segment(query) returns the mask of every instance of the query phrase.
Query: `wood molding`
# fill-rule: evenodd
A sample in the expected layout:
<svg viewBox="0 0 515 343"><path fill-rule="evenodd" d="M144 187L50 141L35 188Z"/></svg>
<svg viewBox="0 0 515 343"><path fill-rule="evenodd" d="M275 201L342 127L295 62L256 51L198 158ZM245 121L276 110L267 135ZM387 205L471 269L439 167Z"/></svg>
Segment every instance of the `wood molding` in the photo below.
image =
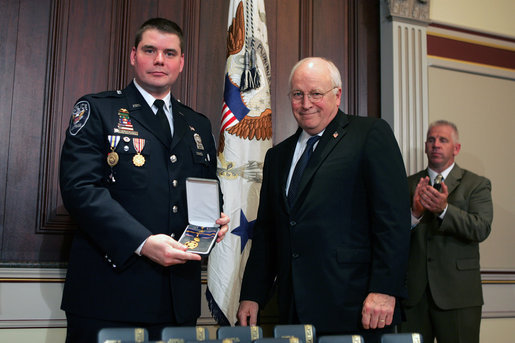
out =
<svg viewBox="0 0 515 343"><path fill-rule="evenodd" d="M67 40L70 4L69 0L53 1L50 13L50 34L47 55L47 66L45 84L45 104L43 110L42 154L40 164L39 179L40 184L36 225L36 233L43 233L51 232L56 233L63 233L72 231L75 227L63 205L59 194L58 163L61 145L63 140L62 127L57 125L61 120L63 104L63 92L65 72L66 44Z"/></svg>

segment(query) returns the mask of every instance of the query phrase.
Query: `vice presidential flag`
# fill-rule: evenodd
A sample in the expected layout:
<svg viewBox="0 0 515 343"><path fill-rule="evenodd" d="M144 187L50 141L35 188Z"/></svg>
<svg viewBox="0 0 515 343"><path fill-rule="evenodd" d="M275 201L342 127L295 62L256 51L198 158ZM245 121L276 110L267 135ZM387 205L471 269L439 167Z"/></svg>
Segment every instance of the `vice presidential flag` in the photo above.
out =
<svg viewBox="0 0 515 343"><path fill-rule="evenodd" d="M209 257L207 298L213 315L221 325L235 325L242 278L250 248L254 224L257 214L262 177L263 163L266 151L272 146L272 132L270 86L271 77L264 2L260 0L231 0L229 7L227 39L227 54L220 136L217 159L218 175L224 196L224 211L230 218L229 230L223 241L215 246Z"/></svg>

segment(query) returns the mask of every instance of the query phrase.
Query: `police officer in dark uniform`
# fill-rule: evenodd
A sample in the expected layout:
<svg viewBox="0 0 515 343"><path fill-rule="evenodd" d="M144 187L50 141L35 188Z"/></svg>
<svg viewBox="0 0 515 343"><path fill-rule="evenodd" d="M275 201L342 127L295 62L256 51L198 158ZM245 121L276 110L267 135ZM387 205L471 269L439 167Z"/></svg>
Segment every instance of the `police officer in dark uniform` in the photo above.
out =
<svg viewBox="0 0 515 343"><path fill-rule="evenodd" d="M65 206L80 226L74 238L63 295L62 308L66 313L68 322L67 342L96 342L99 328L109 327L140 326L149 330L151 340L159 340L162 327L176 325L194 325L200 314L200 256L186 251L186 247L177 241L188 223L186 203L185 180L189 177L216 179L216 164L215 145L209 120L173 98L169 90L184 67L183 40L182 31L177 24L163 18L153 18L144 23L137 33L130 58L136 77L124 90L106 92L84 96L75 104L62 152L60 170L60 186ZM227 231L228 217L222 213L217 222L221 227L217 241L221 240Z"/></svg>

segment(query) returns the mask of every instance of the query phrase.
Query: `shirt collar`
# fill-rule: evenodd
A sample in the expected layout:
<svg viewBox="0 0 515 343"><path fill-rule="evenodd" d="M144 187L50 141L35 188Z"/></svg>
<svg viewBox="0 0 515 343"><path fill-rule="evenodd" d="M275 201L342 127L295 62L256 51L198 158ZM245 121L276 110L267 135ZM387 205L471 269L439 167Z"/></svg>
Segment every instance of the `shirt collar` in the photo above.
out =
<svg viewBox="0 0 515 343"><path fill-rule="evenodd" d="M298 144L300 144L300 146L305 146L306 143L309 138L312 137L312 136L305 131L303 129L300 135L298 140ZM323 134L325 130L324 128L320 133L316 134L321 137Z"/></svg>
<svg viewBox="0 0 515 343"><path fill-rule="evenodd" d="M138 84L136 80L134 78L134 83L136 87L139 91L149 106L151 109L153 105L156 98L155 98ZM165 107L165 111L167 110L169 111L171 95L170 92L162 99L164 101Z"/></svg>
<svg viewBox="0 0 515 343"><path fill-rule="evenodd" d="M431 180L431 184L435 182L434 181L435 177L439 174L441 174L444 180L448 178L447 177L453 168L455 164L456 163L451 163L453 164L440 173L437 172L428 167L428 173Z"/></svg>

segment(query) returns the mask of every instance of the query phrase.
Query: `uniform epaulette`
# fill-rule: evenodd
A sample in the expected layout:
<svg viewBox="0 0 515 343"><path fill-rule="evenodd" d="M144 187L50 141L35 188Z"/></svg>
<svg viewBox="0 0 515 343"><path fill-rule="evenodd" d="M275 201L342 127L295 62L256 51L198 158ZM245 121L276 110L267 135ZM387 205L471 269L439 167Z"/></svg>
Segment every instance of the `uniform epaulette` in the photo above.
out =
<svg viewBox="0 0 515 343"><path fill-rule="evenodd" d="M105 91L93 94L90 94L91 97L96 98L107 98L116 97L114 98L122 97L123 95L123 91L119 90L115 90L117 91Z"/></svg>
<svg viewBox="0 0 515 343"><path fill-rule="evenodd" d="M196 111L187 105L183 103L179 100L177 98L177 102L178 106L182 107L186 107L185 108L190 110L196 112Z"/></svg>
<svg viewBox="0 0 515 343"><path fill-rule="evenodd" d="M199 112L188 106L178 100L177 101L179 107L183 107L188 110L194 113L195 114L199 115L203 117L208 118L208 117L204 115L205 114Z"/></svg>

